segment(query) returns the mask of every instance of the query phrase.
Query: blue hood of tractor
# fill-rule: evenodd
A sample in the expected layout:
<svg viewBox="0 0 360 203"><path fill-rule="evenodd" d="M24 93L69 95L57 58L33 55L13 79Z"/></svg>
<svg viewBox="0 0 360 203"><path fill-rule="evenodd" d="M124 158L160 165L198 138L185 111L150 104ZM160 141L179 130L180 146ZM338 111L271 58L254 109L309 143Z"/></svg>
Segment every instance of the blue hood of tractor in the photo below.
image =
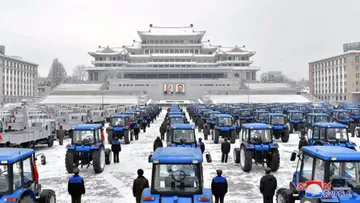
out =
<svg viewBox="0 0 360 203"><path fill-rule="evenodd" d="M338 120L339 123L346 124L350 123L352 120L350 119L344 119L342 120Z"/></svg>
<svg viewBox="0 0 360 203"><path fill-rule="evenodd" d="M113 126L112 131L117 132L125 130L124 129L124 127L116 126L118 127L114 127Z"/></svg>
<svg viewBox="0 0 360 203"><path fill-rule="evenodd" d="M268 150L279 148L278 144L274 142L267 143L261 144L252 144L245 142L247 143L244 143L246 148L249 149L254 149L256 151L270 151Z"/></svg>
<svg viewBox="0 0 360 203"><path fill-rule="evenodd" d="M253 117L251 116L243 116L245 117L241 117L241 119L248 120L253 119Z"/></svg>
<svg viewBox="0 0 360 203"><path fill-rule="evenodd" d="M278 125L280 124L276 125L272 125L272 128L275 130L281 130L285 128L285 126L283 125Z"/></svg>
<svg viewBox="0 0 360 203"><path fill-rule="evenodd" d="M222 131L229 131L233 128L228 126L226 127L219 127L219 130Z"/></svg>
<svg viewBox="0 0 360 203"><path fill-rule="evenodd" d="M303 123L305 121L298 119L293 119L295 120L291 119L290 122L293 123L297 123L295 124L299 123Z"/></svg>
<svg viewBox="0 0 360 203"><path fill-rule="evenodd" d="M360 116L352 116L353 119L360 119Z"/></svg>
<svg viewBox="0 0 360 203"><path fill-rule="evenodd" d="M68 148L66 149L75 150L77 152L90 152L92 150L99 149L100 146L98 144L97 146L93 145L76 145L74 144L70 146L65 147Z"/></svg>
<svg viewBox="0 0 360 203"><path fill-rule="evenodd" d="M262 123L267 124L267 120L259 120L259 123Z"/></svg>

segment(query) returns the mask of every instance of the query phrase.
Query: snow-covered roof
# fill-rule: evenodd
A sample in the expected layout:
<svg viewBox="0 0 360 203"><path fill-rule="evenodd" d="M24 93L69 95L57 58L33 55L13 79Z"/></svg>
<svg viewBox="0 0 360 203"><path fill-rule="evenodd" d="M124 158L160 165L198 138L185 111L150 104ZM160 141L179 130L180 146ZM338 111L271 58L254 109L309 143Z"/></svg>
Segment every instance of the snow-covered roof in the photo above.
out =
<svg viewBox="0 0 360 203"><path fill-rule="evenodd" d="M50 95L40 102L40 104L121 104L136 105L138 102L138 96L116 95L67 95Z"/></svg>
<svg viewBox="0 0 360 203"><path fill-rule="evenodd" d="M96 91L101 90L102 84L60 84L60 85L56 87L53 91Z"/></svg>
<svg viewBox="0 0 360 203"><path fill-rule="evenodd" d="M236 46L234 47L219 47L216 52L218 54L236 55L253 55L257 52L252 51L248 51L243 48L241 48Z"/></svg>
<svg viewBox="0 0 360 203"><path fill-rule="evenodd" d="M283 83L245 83L245 85L249 88L253 90L292 90L293 88L288 85L289 84Z"/></svg>
<svg viewBox="0 0 360 203"><path fill-rule="evenodd" d="M314 61L310 61L309 64L310 64L323 61L332 59L337 57L341 57L346 55L349 54L360 54L360 50L351 50L353 51L344 52L340 54L335 55L330 57L322 58L318 60Z"/></svg>
<svg viewBox="0 0 360 203"><path fill-rule="evenodd" d="M221 46L219 45L213 45L209 42L211 41L205 41L201 42L202 45L202 49L217 49Z"/></svg>
<svg viewBox="0 0 360 203"><path fill-rule="evenodd" d="M142 46L141 42L138 41L134 41L132 45L126 46L125 45L125 49L141 49L142 47Z"/></svg>
<svg viewBox="0 0 360 203"><path fill-rule="evenodd" d="M39 66L39 65L33 62L32 62L22 59L22 57L16 56L11 56L5 55L0 53L0 57L2 57L13 60L26 63L34 65Z"/></svg>
<svg viewBox="0 0 360 203"><path fill-rule="evenodd" d="M213 102L214 103L248 103L249 100L249 103L306 103L311 101L309 100L303 96L299 95L209 95Z"/></svg>
<svg viewBox="0 0 360 203"><path fill-rule="evenodd" d="M107 47L99 47L99 49L95 52L88 52L88 54L92 56L105 55L113 55L128 54L127 50L123 47L119 48L120 47L111 47L111 49L108 45Z"/></svg>
<svg viewBox="0 0 360 203"><path fill-rule="evenodd" d="M205 31L194 31L193 27L192 25L188 26L174 27L168 27L156 26L150 25L150 27L149 31L138 31L138 33L140 37L145 36L190 36L203 35L207 32Z"/></svg>

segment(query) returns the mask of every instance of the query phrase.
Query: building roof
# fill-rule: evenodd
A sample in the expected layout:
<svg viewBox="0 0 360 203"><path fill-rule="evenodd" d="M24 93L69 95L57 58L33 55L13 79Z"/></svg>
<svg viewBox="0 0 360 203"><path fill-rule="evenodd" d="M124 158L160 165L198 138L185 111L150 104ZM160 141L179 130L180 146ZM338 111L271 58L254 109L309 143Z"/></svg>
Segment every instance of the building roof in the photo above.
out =
<svg viewBox="0 0 360 203"><path fill-rule="evenodd" d="M158 147L152 156L150 162L158 161L160 163L193 163L194 160L198 162L198 163L202 163L203 161L203 155L199 147L195 148L191 148L173 147Z"/></svg>
<svg viewBox="0 0 360 203"><path fill-rule="evenodd" d="M249 89L256 90L271 90L275 89L280 90L290 90L294 89L287 84L285 83L245 83L245 84Z"/></svg>
<svg viewBox="0 0 360 203"><path fill-rule="evenodd" d="M342 124L336 123L320 122L322 123L314 123L313 126L315 127L330 128L347 128L347 126Z"/></svg>
<svg viewBox="0 0 360 203"><path fill-rule="evenodd" d="M208 96L212 99L213 103L235 103L233 102L240 103L291 103L306 103L310 102L308 99L303 96L299 95L210 95Z"/></svg>
<svg viewBox="0 0 360 203"><path fill-rule="evenodd" d="M300 149L307 153L308 153L323 160L330 161L360 161L360 153L357 151L350 149L346 147L336 146L305 146Z"/></svg>
<svg viewBox="0 0 360 203"><path fill-rule="evenodd" d="M249 123L247 124L242 124L243 129L244 128L251 129L261 130L262 129L271 129L271 126L266 124L260 123Z"/></svg>
<svg viewBox="0 0 360 203"><path fill-rule="evenodd" d="M101 129L102 127L102 125L100 124L80 124L82 125L78 125L73 128L75 130L90 130Z"/></svg>
<svg viewBox="0 0 360 203"><path fill-rule="evenodd" d="M26 157L28 157L32 155L32 154L36 152L32 149L14 148L0 148L0 162L3 163L4 163L6 160L8 164L11 164L16 162Z"/></svg>
<svg viewBox="0 0 360 203"><path fill-rule="evenodd" d="M105 56L117 55L128 54L128 51L124 48L126 47L112 47L106 46L108 47L99 47L99 49L95 52L88 52L89 55L94 56L104 55Z"/></svg>
<svg viewBox="0 0 360 203"><path fill-rule="evenodd" d="M337 57L341 57L349 54L360 54L360 51L352 50L353 51L344 52L340 54L335 55L330 57L322 58L321 59L309 62L309 64L320 62L321 62L332 59Z"/></svg>
<svg viewBox="0 0 360 203"><path fill-rule="evenodd" d="M33 62L32 62L22 59L22 57L16 56L11 56L5 55L0 53L0 57L2 57L12 60L21 62L37 66L39 66L39 65Z"/></svg>
<svg viewBox="0 0 360 203"><path fill-rule="evenodd" d="M76 91L100 91L103 85L104 84L61 84L57 86L53 91L63 91L67 92Z"/></svg>
<svg viewBox="0 0 360 203"><path fill-rule="evenodd" d="M192 25L188 26L172 27L168 27L156 26L150 25L149 31L138 31L138 33L141 38L144 36L195 36L197 35L202 36L207 32L205 31L196 31L194 30Z"/></svg>
<svg viewBox="0 0 360 203"><path fill-rule="evenodd" d="M137 105L138 103L138 96L118 95L67 95L47 95L44 100L40 101L40 104L100 104L118 104Z"/></svg>

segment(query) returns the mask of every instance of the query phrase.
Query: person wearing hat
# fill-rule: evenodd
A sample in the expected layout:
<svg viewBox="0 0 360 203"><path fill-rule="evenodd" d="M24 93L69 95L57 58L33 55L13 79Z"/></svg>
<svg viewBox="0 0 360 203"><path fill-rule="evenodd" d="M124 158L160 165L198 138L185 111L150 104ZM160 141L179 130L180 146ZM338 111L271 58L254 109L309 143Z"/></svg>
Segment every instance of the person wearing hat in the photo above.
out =
<svg viewBox="0 0 360 203"><path fill-rule="evenodd" d="M79 177L79 170L78 168L74 168L73 173L74 171L74 175L71 177L70 178L68 184L68 193L71 195L72 203L81 203L81 196L86 193L85 192L84 180L83 179L80 175Z"/></svg>
<svg viewBox="0 0 360 203"><path fill-rule="evenodd" d="M147 179L143 176L144 172L142 169L138 169L137 173L138 175L138 177L134 180L132 190L133 188L133 195L136 199L136 202L139 203L141 202L141 199L142 193L145 188L149 188L149 183Z"/></svg>
<svg viewBox="0 0 360 203"><path fill-rule="evenodd" d="M224 203L224 198L226 194L228 191L228 184L226 178L222 176L222 170L218 169L217 171L216 169L217 176L213 178L211 185L211 191L215 198L215 203Z"/></svg>
<svg viewBox="0 0 360 203"><path fill-rule="evenodd" d="M224 162L227 163L228 157L228 155L231 149L231 145L228 141L227 138L224 138L224 142L221 145L221 149L222 155L221 162L224 163Z"/></svg>
<svg viewBox="0 0 360 203"><path fill-rule="evenodd" d="M112 142L112 144L111 149L114 154L114 163L119 163L119 153L121 150L121 145L118 137L116 136Z"/></svg>
<svg viewBox="0 0 360 203"><path fill-rule="evenodd" d="M277 186L277 179L271 173L270 175L271 169L269 168L265 168L265 170L266 174L261 178L260 183L260 191L263 196L263 202L266 203L273 203L273 199Z"/></svg>
<svg viewBox="0 0 360 203"><path fill-rule="evenodd" d="M154 153L155 151L158 147L163 147L163 143L159 136L155 139L153 146Z"/></svg>
<svg viewBox="0 0 360 203"><path fill-rule="evenodd" d="M202 138L200 138L198 139L198 143L200 146L201 152L204 153L205 149L205 145L202 141Z"/></svg>

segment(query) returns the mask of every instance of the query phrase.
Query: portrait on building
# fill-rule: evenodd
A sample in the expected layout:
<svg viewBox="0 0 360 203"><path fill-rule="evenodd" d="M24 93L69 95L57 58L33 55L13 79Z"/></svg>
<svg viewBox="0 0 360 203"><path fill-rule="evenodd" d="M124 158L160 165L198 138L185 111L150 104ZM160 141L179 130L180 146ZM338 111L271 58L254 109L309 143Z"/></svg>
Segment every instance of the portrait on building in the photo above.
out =
<svg viewBox="0 0 360 203"><path fill-rule="evenodd" d="M164 88L163 91L164 89L164 94L167 95L172 95L173 93L173 84L164 84Z"/></svg>
<svg viewBox="0 0 360 203"><path fill-rule="evenodd" d="M176 84L176 94L185 94L185 84Z"/></svg>

